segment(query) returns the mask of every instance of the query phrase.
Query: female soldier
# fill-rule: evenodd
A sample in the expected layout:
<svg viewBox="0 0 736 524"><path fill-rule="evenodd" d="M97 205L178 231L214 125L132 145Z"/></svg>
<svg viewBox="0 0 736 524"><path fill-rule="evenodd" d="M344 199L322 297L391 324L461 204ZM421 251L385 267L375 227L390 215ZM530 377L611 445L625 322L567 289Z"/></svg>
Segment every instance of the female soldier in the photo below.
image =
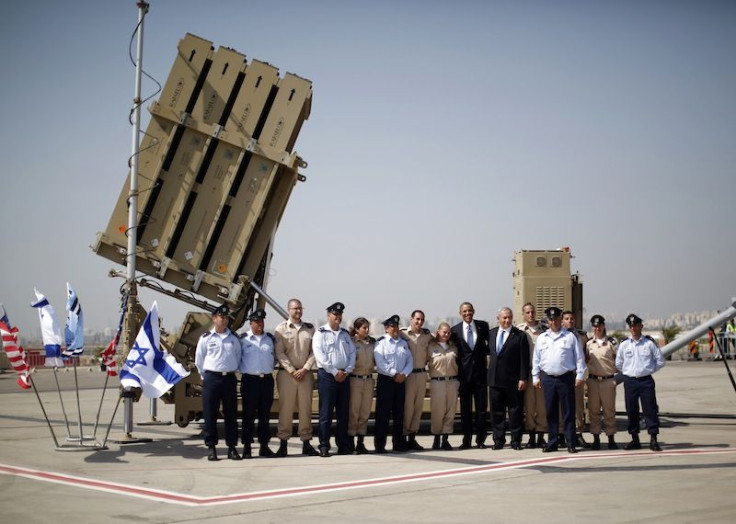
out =
<svg viewBox="0 0 736 524"><path fill-rule="evenodd" d="M457 347L450 341L451 327L447 322L441 322L433 339L428 345L427 358L430 376L431 431L434 436L433 449L453 450L447 438L453 430L459 388L457 354ZM440 435L443 439L440 444Z"/></svg>
<svg viewBox="0 0 736 524"><path fill-rule="evenodd" d="M367 318L359 317L354 321L351 333L356 350L356 363L354 371L350 376L350 406L349 411L348 434L351 438L351 445L358 454L369 453L364 444L364 439L367 433L367 429L373 395L374 383L373 373L375 364L373 355L374 351L375 340L368 335L370 326ZM356 434L358 438L357 447L354 441Z"/></svg>
<svg viewBox="0 0 736 524"><path fill-rule="evenodd" d="M603 427L608 438L608 449L617 449L618 447L615 441L616 426L615 422L616 384L614 376L616 372L615 363L618 345L617 340L606 335L605 319L600 315L596 314L591 317L591 323L593 330L593 336L587 343L588 363L589 375L587 380L588 390L588 405L590 421L590 431L594 439L591 449L600 450L601 410L603 411Z"/></svg>

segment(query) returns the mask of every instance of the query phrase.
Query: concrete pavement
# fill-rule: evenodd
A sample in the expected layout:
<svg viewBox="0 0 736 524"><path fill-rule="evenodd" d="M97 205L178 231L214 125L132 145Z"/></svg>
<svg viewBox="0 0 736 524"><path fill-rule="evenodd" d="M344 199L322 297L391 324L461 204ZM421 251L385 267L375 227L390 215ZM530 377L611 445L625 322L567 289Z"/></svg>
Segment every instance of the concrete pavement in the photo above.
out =
<svg viewBox="0 0 736 524"><path fill-rule="evenodd" d="M209 520L215 523L248 520L259 522L486 522L579 521L628 522L732 522L736 515L736 501L731 493L736 484L736 396L722 362L672 361L655 376L662 421L662 453L614 451L542 454L540 450L502 450L428 451L402 454L319 457L302 457L297 439L290 440L288 458L208 462L197 422L187 427L135 425L134 436L152 438L150 443L126 445L109 443L109 450L56 451L34 393L18 390L12 373L0 374L0 513L4 521L89 523L137 521L161 523ZM85 435L91 435L105 374L79 368L80 400ZM52 371L40 369L34 377L57 436L63 442L67 434ZM58 376L73 437L78 435L73 373L61 372ZM117 400L117 379L112 379L103 404L98 440L102 439ZM135 404L135 422L148 421L148 401ZM172 420L174 407L159 403L159 420ZM111 431L112 440L122 436L122 406ZM623 412L623 390L618 388L617 410ZM423 433L418 440L429 449L431 436ZM625 431L618 434L620 444L629 441ZM624 416L618 414L619 431L625 426ZM450 442L457 447L461 437L454 435Z"/></svg>

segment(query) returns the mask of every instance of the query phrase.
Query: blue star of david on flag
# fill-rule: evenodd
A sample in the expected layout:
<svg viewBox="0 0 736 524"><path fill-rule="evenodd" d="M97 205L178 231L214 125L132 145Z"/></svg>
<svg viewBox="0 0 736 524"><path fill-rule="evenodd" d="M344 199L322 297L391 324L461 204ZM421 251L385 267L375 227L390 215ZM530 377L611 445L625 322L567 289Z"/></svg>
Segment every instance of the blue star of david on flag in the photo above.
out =
<svg viewBox="0 0 736 524"><path fill-rule="evenodd" d="M159 398L184 377L188 376L189 372L170 354L160 349L160 332L157 302L154 302L144 321L122 369L120 373L121 386L141 388L143 395L149 398Z"/></svg>

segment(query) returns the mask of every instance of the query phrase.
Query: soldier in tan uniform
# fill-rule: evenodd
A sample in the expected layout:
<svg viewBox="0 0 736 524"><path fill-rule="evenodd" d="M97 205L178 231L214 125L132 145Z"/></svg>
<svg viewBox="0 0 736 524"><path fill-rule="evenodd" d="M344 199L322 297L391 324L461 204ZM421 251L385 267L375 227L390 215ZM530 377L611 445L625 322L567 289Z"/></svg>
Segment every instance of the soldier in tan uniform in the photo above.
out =
<svg viewBox="0 0 736 524"><path fill-rule="evenodd" d="M525 426L529 435L529 440L525 446L527 448L545 447L546 443L544 436L548 429L547 425L546 416L544 393L542 388L531 387L527 387L524 394ZM529 338L530 354L531 360L537 337L544 331L544 327L535 319L535 307L530 301L523 306L522 310L524 321L515 327L526 333ZM528 383L531 383L531 370Z"/></svg>
<svg viewBox="0 0 736 524"><path fill-rule="evenodd" d="M588 364L589 375L587 380L588 390L588 405L590 421L590 432L593 436L592 449L600 450L601 409L603 413L603 428L608 438L608 449L618 449L614 436L616 432L615 414L616 394L616 383L614 378L616 371L615 363L618 346L616 339L607 336L604 317L597 314L591 317L591 324L593 331L593 336L587 343Z"/></svg>
<svg viewBox="0 0 736 524"><path fill-rule="evenodd" d="M348 432L352 442L351 446L357 454L367 454L369 450L365 447L364 440L367 433L368 421L370 414L375 381L373 375L375 367L374 354L375 339L368 335L370 326L367 319L360 317L354 321L351 333L356 350L356 361L355 368L350 376L350 398ZM353 442L357 435L357 445Z"/></svg>
<svg viewBox="0 0 736 524"><path fill-rule="evenodd" d="M578 447L589 448L591 447L583 438L582 433L584 430L585 399L587 386L585 384L575 388L575 416L576 442L571 443ZM562 323L562 327L575 334L578 339L581 348L585 351L587 360L587 346L588 338L586 332L575 329L575 317L572 311L567 310L563 312ZM564 435L561 435L560 446L564 446ZM588 373L586 369L586 380Z"/></svg>
<svg viewBox="0 0 736 524"><path fill-rule="evenodd" d="M289 319L279 324L274 333L276 340L275 354L280 367L277 376L277 385L279 393L279 416L277 436L280 440L280 446L276 455L284 458L287 454L287 441L292 435L294 410L298 407L299 419L298 435L303 444L302 454L313 456L320 455L309 442L313 435L312 420L312 399L314 379L312 369L315 361L312 349L312 341L315 331L313 324L302 322L302 305L299 299L291 299L288 304Z"/></svg>
<svg viewBox="0 0 736 524"><path fill-rule="evenodd" d="M419 429L424 399L426 394L427 374L425 369L427 362L427 349L432 337L429 331L423 328L425 314L420 310L416 310L412 313L409 327L401 328L399 335L407 341L412 355L414 366L411 373L406 380L404 419L404 435L407 439L407 447L411 450L420 451L424 449L416 440L416 434Z"/></svg>
<svg viewBox="0 0 736 524"><path fill-rule="evenodd" d="M438 327L436 337L431 340L427 348L426 357L428 361L430 380L431 431L434 436L433 449L453 450L448 438L453 431L459 388L457 353L457 347L450 341L451 327L447 322L441 322Z"/></svg>

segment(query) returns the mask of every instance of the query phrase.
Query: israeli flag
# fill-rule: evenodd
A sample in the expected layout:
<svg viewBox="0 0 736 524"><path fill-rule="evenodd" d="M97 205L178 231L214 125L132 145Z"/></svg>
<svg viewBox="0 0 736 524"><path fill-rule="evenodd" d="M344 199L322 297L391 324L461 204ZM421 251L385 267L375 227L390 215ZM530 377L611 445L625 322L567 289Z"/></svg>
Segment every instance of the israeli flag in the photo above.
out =
<svg viewBox="0 0 736 524"><path fill-rule="evenodd" d="M149 313L146 317L134 343L120 372L121 386L126 387L134 387L141 388L144 396L151 398L158 398L190 373L170 354L160 350L160 334L157 302L154 302Z"/></svg>
<svg viewBox="0 0 736 524"><path fill-rule="evenodd" d="M45 367L63 367L64 363L61 357L61 346L62 342L61 331L56 315L55 310L50 304L44 295L34 288L37 299L31 306L38 309L43 342L46 356L45 363Z"/></svg>
<svg viewBox="0 0 736 524"><path fill-rule="evenodd" d="M64 332L65 336L66 349L62 352L64 356L73 356L77 357L83 353L84 349L84 331L83 312L76 293L67 281L67 292L68 298L66 306L67 312L67 320Z"/></svg>

